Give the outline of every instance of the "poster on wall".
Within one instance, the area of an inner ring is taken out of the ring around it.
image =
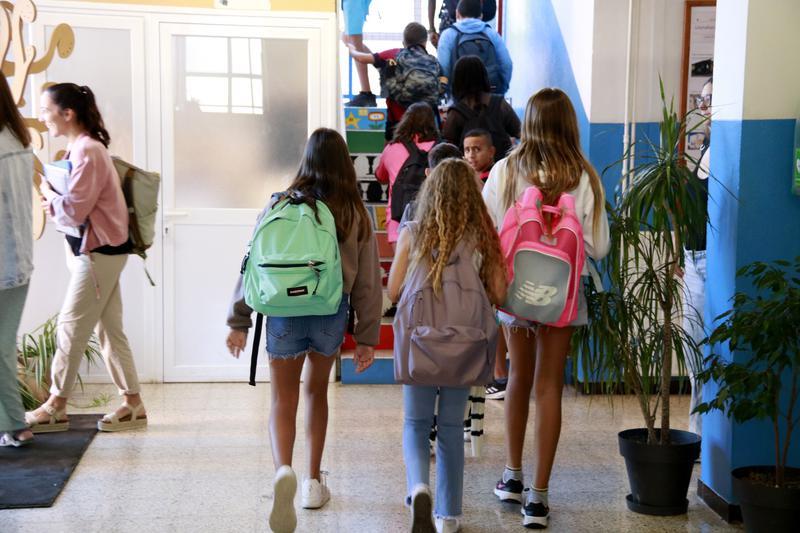
[[[716,2],[705,0],[690,1],[686,2],[685,18],[682,97],[682,109],[684,113],[711,104],[707,95],[704,99],[702,93],[703,87],[713,75]],[[699,114],[694,115],[688,122],[687,134],[684,144],[684,151],[692,158],[699,159],[703,147],[708,141],[705,127],[694,128],[702,118]]]

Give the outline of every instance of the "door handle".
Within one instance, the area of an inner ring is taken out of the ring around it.
[[[184,218],[188,217],[191,214],[187,211],[177,210],[169,210],[164,213],[165,218],[169,220],[171,219]]]

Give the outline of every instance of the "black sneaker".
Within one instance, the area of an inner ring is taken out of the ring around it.
[[[504,400],[505,394],[506,392],[507,382],[503,381],[502,382],[495,380],[491,384],[487,386],[485,390],[487,399],[498,400]]]
[[[369,92],[364,92],[362,91],[351,100],[344,104],[345,107],[377,107],[376,97],[373,93]]]
[[[547,528],[550,508],[539,502],[528,501],[521,509],[521,512],[523,516],[523,526],[529,529],[543,529]]]
[[[522,495],[524,487],[522,481],[513,479],[511,479],[505,482],[502,479],[498,482],[494,490],[494,494],[503,502],[512,503],[522,503]]]

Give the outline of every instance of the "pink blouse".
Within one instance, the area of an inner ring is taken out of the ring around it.
[[[389,189],[388,202],[386,212],[386,223],[388,242],[395,243],[398,239],[399,222],[391,219],[391,194],[394,183],[407,158],[409,157],[409,152],[402,143],[390,143],[384,149],[381,155],[379,165],[375,172],[376,177],[380,182],[389,183]],[[420,150],[428,152],[436,142],[432,141],[418,142],[415,143]]]
[[[80,250],[84,254],[104,245],[118,246],[124,244],[128,238],[128,211],[119,178],[107,149],[103,144],[84,133],[76,139],[69,149],[69,161],[73,165],[67,194],[50,196],[50,214],[55,221],[66,226],[78,226],[87,223]]]

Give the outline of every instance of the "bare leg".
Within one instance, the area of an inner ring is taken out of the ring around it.
[[[506,341],[505,332],[503,331],[505,328],[501,326],[499,331],[496,358],[494,368],[494,379],[496,380],[508,378],[508,371],[506,358],[508,350]]]
[[[331,369],[335,361],[335,356],[325,356],[311,351],[308,356],[310,367],[304,385],[304,390],[306,405],[306,444],[308,451],[309,471],[308,478],[320,480],[320,470],[326,435],[328,418],[328,401],[327,397],[328,385]]]
[[[371,89],[367,69],[367,64],[354,61],[356,71],[359,79],[360,89],[363,92],[371,93]],[[369,53],[372,53],[363,43],[363,34],[358,34],[356,35],[345,35],[344,38],[345,42],[353,44],[358,51]]]
[[[508,338],[508,344],[510,359],[510,371],[505,400],[507,466],[515,469],[521,468],[525,434],[529,411],[530,396],[534,379],[536,342],[536,338],[531,330],[520,328],[510,328]]]
[[[296,432],[296,416],[299,398],[299,387],[301,374],[305,357],[301,356],[293,359],[274,359],[270,361],[271,377],[271,390],[270,435],[273,460],[276,470],[283,465],[292,465],[292,455]]]
[[[562,414],[562,396],[565,364],[570,345],[570,341],[574,328],[570,327],[558,328],[541,328],[538,337],[536,368],[534,391],[536,406],[535,435],[535,446],[536,464],[534,480],[536,488],[547,489],[560,435]]]

